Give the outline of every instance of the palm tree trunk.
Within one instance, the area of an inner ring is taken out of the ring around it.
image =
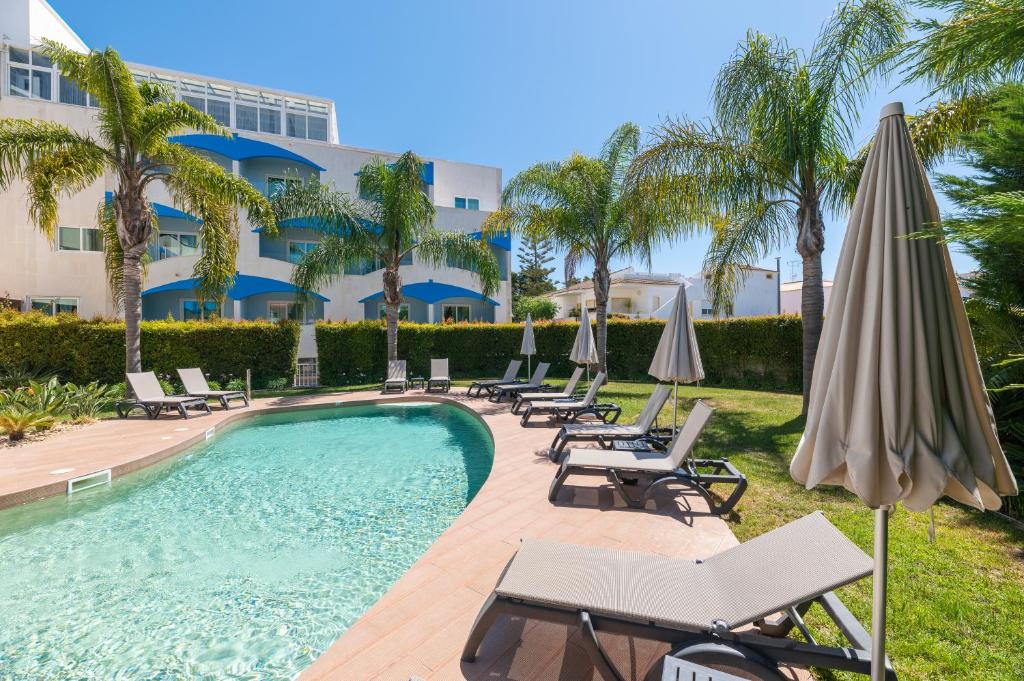
[[[126,373],[136,373],[141,371],[141,360],[140,337],[142,273],[141,260],[141,250],[137,247],[125,252],[122,263],[124,295],[123,304],[125,321],[126,367]]]
[[[595,294],[596,340],[600,371],[607,373],[607,312],[610,284],[610,274],[607,263],[598,263],[595,267],[593,285]]]
[[[798,210],[799,228],[797,242],[797,249],[802,258],[803,275],[801,307],[802,323],[802,385],[803,399],[802,414],[807,413],[815,361],[823,325],[824,307],[824,296],[821,255],[824,248],[824,226],[819,202],[815,199],[812,203]]]
[[[401,296],[401,276],[396,268],[385,268],[383,275],[383,288],[386,307],[386,324],[388,361],[397,360],[397,341],[399,308],[402,301]]]

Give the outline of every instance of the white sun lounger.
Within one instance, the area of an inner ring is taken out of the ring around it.
[[[574,397],[576,388],[583,375],[584,371],[583,367],[576,367],[572,375],[569,380],[560,392],[545,392],[517,393],[511,410],[513,414],[520,414],[520,408],[524,403],[528,403],[532,400],[568,399]]]
[[[164,409],[176,409],[182,418],[188,418],[187,409],[203,410],[208,414],[212,412],[205,397],[166,395],[153,371],[136,373],[127,373],[126,377],[131,390],[134,394],[134,398],[122,401],[116,404],[115,408],[119,417],[126,418],[131,411],[136,408],[142,409],[150,419],[157,419]]]
[[[480,395],[481,391],[486,390],[490,395],[490,390],[493,386],[501,384],[507,384],[515,382],[517,375],[522,364],[522,360],[511,360],[505,373],[501,379],[484,379],[473,382],[468,388],[467,395],[472,397]],[[474,388],[477,392],[474,394]]]
[[[548,454],[552,460],[557,461],[565,447],[571,441],[596,441],[604,445],[619,440],[632,440],[646,436],[671,393],[671,387],[664,384],[658,384],[654,389],[645,406],[633,425],[616,424],[572,423],[564,425],[554,439]]]
[[[430,378],[427,380],[426,391],[430,393],[435,386],[443,392],[449,392],[451,383],[449,375],[449,361],[446,357],[442,359],[431,359]]]
[[[532,416],[540,414],[554,415],[556,419],[568,421],[576,421],[584,415],[594,415],[604,423],[616,421],[621,413],[621,408],[611,403],[599,404],[596,399],[598,391],[605,381],[605,376],[604,372],[599,372],[591,384],[585,396],[581,398],[572,398],[541,400],[534,400],[523,414],[521,418],[521,425],[525,427]]]
[[[395,360],[388,362],[388,371],[387,376],[384,381],[382,393],[398,392],[403,393],[407,390],[407,364],[406,360]]]
[[[869,674],[870,670],[870,636],[833,592],[872,573],[873,560],[830,523],[819,511],[701,561],[692,561],[652,554],[603,549],[538,539],[524,540],[481,610],[465,644],[461,660],[472,663],[488,631],[501,615],[579,626],[581,636],[574,639],[586,650],[603,680],[620,681],[623,677],[607,654],[595,632],[602,631],[671,643],[674,657],[705,665],[728,666],[764,680],[781,681],[780,665],[799,665]],[[852,647],[817,645],[802,617],[813,603],[819,603]],[[795,625],[804,636],[804,641],[785,638]],[[888,662],[887,680],[897,679]]]
[[[216,398],[226,411],[230,408],[229,401],[233,399],[239,399],[243,401],[245,406],[249,406],[249,400],[243,391],[211,390],[203,373],[200,368],[190,368],[186,369],[176,369],[182,381],[186,393],[192,396],[201,397],[205,399]]]
[[[532,376],[527,383],[516,382],[494,385],[489,389],[490,395],[489,400],[497,402],[501,402],[505,395],[513,396],[519,392],[535,392],[543,390],[548,385],[543,382],[547,372],[550,367],[550,363],[539,362]]]

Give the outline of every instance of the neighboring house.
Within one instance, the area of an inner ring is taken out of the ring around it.
[[[776,314],[778,310],[777,271],[758,268],[743,268],[743,281],[731,304],[719,315],[714,314],[709,298],[705,293],[705,274],[686,277],[680,274],[637,273],[631,266],[611,273],[609,304],[609,313],[636,318],[665,318],[670,312],[680,283],[687,282],[687,297],[692,317],[696,319],[708,319],[737,316],[755,316]],[[586,280],[546,295],[558,305],[557,318],[577,318],[584,304],[592,313],[596,308],[592,281]]]
[[[802,281],[785,282],[781,286],[781,306],[783,314],[791,314],[802,315]],[[824,300],[824,315],[828,313],[833,282],[830,280],[823,280]]]
[[[243,210],[236,282],[221,310],[212,302],[200,308],[190,278],[200,244],[194,218],[174,209],[160,188],[152,193],[161,233],[150,249],[151,260],[143,292],[143,316],[147,319],[195,319],[213,314],[238,319],[354,320],[383,318],[383,295],[379,262],[347,269],[343,278],[318,292],[311,305],[297,306],[290,280],[295,262],[322,237],[314,225],[295,220],[281,228],[279,239],[266,238],[246,223]],[[269,194],[285,184],[316,177],[354,195],[357,170],[374,156],[395,160],[400,152],[380,152],[340,144],[334,104],[331,100],[142,65],[131,65],[137,79],[164,83],[182,100],[211,115],[237,135],[234,140],[208,135],[182,135],[177,141],[198,150]],[[46,313],[71,312],[86,316],[115,314],[107,286],[95,217],[98,203],[117,185],[110,175],[90,188],[60,202],[60,229],[52,241],[42,236],[28,218],[24,190],[17,185],[0,196],[0,222],[3,226],[4,247],[0,253],[0,291]],[[5,0],[0,7],[0,33],[5,37],[0,56],[0,117],[31,118],[55,121],[83,131],[95,131],[95,111],[87,97],[30,47],[47,37],[84,52],[89,48],[44,0]],[[497,292],[484,299],[471,271],[457,267],[431,268],[419,265],[414,254],[402,267],[405,299],[401,317],[421,322],[450,320],[503,321],[510,316],[510,238],[493,238],[489,245],[499,260],[503,280]],[[425,157],[424,190],[437,206],[437,228],[479,234],[484,218],[500,204],[501,169]]]

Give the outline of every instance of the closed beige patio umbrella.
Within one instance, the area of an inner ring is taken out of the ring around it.
[[[685,284],[680,284],[671,314],[667,321],[648,372],[660,381],[673,381],[674,397],[673,434],[677,426],[678,384],[699,381],[705,376],[685,291]]]
[[[588,309],[583,304],[581,313],[579,329],[569,356],[570,360],[578,364],[586,365],[588,386],[590,382],[589,367],[599,362],[596,346],[589,319]]]
[[[814,370],[806,427],[790,469],[793,478],[811,488],[819,484],[843,485],[875,511],[874,596],[872,623],[872,681],[882,681],[885,671],[885,614],[889,510],[899,501],[914,512],[926,510],[944,495],[982,510],[999,508],[1002,496],[1017,494],[1017,486],[1000,445],[966,315],[946,245],[933,239],[903,238],[939,222],[939,212],[923,168],[912,145],[900,102],[882,108],[881,120],[861,178],[839,260]]]
[[[532,355],[536,353],[536,347],[532,320],[532,316],[529,312],[525,321],[523,337],[521,345],[521,354],[526,354],[528,361],[528,368],[527,375],[528,377],[532,375],[531,361]]]

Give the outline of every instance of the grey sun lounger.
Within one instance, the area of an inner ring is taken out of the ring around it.
[[[479,613],[464,646],[462,661],[472,662],[490,627],[503,615],[580,627],[579,642],[605,681],[623,680],[595,633],[601,631],[670,643],[672,656],[699,664],[740,670],[765,681],[783,681],[779,665],[796,665],[870,674],[870,636],[833,591],[872,574],[873,560],[836,528],[818,511],[744,543],[697,562],[651,554],[602,549],[537,539],[524,540]],[[820,605],[851,646],[842,647],[817,644],[802,617],[815,602]],[[795,626],[805,640],[786,638]],[[887,661],[887,681],[898,678]]]
[[[205,397],[166,395],[155,374],[151,372],[130,373],[126,374],[127,381],[134,395],[133,399],[124,400],[114,405],[119,418],[126,418],[133,409],[138,408],[143,410],[150,419],[157,419],[164,409],[176,409],[182,418],[188,418],[187,410],[192,409],[204,411],[208,414],[212,412]]]
[[[658,489],[673,484],[682,484],[700,493],[707,500],[711,513],[721,515],[732,510],[747,488],[747,478],[726,459],[694,459],[691,452],[713,413],[712,409],[702,401],[698,400],[666,452],[652,449],[603,449],[595,448],[571,449],[564,458],[549,489],[548,500],[555,502],[568,477],[575,474],[590,475],[605,475],[628,505],[634,508],[643,508]],[[710,494],[710,487],[715,484],[730,484],[734,486],[729,496],[720,503]],[[630,494],[623,482],[624,478],[638,480],[636,496]]]
[[[243,401],[245,407],[249,406],[249,399],[243,391],[211,390],[203,373],[200,368],[189,368],[187,369],[178,369],[177,372],[182,381],[185,391],[188,395],[208,399],[214,398],[218,400],[224,409],[228,411],[230,400],[239,399]]]
[[[526,383],[520,382],[515,382],[504,384],[498,384],[490,387],[489,390],[490,395],[489,400],[497,402],[501,402],[506,395],[514,397],[518,392],[537,392],[549,387],[543,382],[547,372],[550,367],[550,363],[540,362],[534,371],[533,375]]]
[[[568,442],[598,441],[604,447],[618,440],[633,440],[647,436],[658,415],[671,393],[671,387],[664,384],[658,384],[654,389],[645,406],[633,425],[613,424],[575,423],[565,424],[556,435],[549,450],[549,458],[557,462]]]
[[[403,393],[407,390],[407,364],[406,360],[396,360],[388,362],[388,372],[383,384],[382,393],[398,392]]]
[[[532,416],[544,414],[566,421],[576,421],[584,415],[591,415],[597,417],[604,423],[614,423],[621,413],[621,408],[613,403],[598,403],[596,399],[598,391],[605,381],[605,376],[604,372],[599,372],[591,384],[585,396],[581,398],[575,398],[544,400],[533,400],[521,417],[521,425],[526,426]]]
[[[537,392],[516,393],[511,412],[518,415],[523,404],[526,404],[533,400],[569,399],[575,397],[575,391],[584,372],[583,367],[576,367],[572,375],[569,380],[559,393],[553,390],[550,392],[543,391]]]
[[[426,386],[426,391],[431,392],[433,388],[437,387],[443,392],[449,392],[451,383],[449,375],[448,358],[438,359],[431,358],[430,378],[428,378]]]
[[[469,397],[479,396],[481,392],[485,390],[490,394],[490,389],[494,386],[501,384],[508,384],[516,381],[516,377],[522,365],[522,360],[511,360],[505,373],[501,379],[486,379],[473,382],[469,387],[467,394]],[[476,391],[474,395],[474,388]]]

